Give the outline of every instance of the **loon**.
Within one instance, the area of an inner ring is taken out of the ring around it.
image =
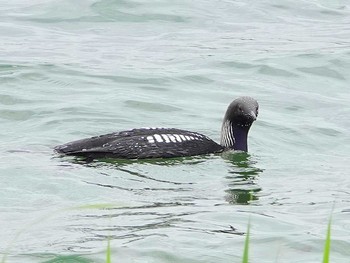
[[[248,133],[252,123],[257,119],[259,105],[257,101],[250,97],[244,96],[234,100],[228,107],[222,123],[220,145],[203,134],[175,128],[141,128],[107,134],[79,140],[57,146],[53,149],[59,154],[85,157],[89,159],[108,158],[133,159],[181,157],[223,152],[229,150],[248,151],[247,140]]]

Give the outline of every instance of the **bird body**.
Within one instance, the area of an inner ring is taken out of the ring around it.
[[[102,158],[107,157],[127,159],[160,158],[165,158],[187,156],[205,154],[223,151],[223,147],[202,134],[174,128],[141,128],[102,135],[76,141],[55,148],[56,151],[67,155],[72,155],[88,157]]]
[[[236,150],[247,151],[247,137],[250,126],[256,118],[258,113],[258,103],[252,97],[240,97],[232,102],[229,106],[224,117],[221,132],[221,142],[219,144],[202,134],[185,130],[173,128],[142,128],[112,133],[75,141],[55,147],[55,151],[61,154],[86,157],[90,159],[103,158],[137,159],[152,158],[166,158],[199,155],[213,153],[218,153],[227,150]]]

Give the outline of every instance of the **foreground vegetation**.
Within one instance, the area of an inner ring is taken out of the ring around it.
[[[323,255],[323,259],[322,263],[329,263],[330,250],[331,242],[331,225],[332,217],[330,217],[328,224],[326,238],[325,242]],[[243,253],[242,263],[247,263],[249,262],[248,258],[250,234],[250,218],[249,220],[247,230],[247,232],[245,242]]]

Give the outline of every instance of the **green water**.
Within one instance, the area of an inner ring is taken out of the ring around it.
[[[250,240],[250,262],[321,262],[328,221],[333,206],[331,262],[347,262],[350,257],[350,131],[350,30],[350,5],[348,1],[273,1],[129,1],[105,0],[73,1],[61,0],[23,1],[16,0],[0,4],[0,125],[0,232],[0,262],[106,262],[107,242],[109,238],[113,262],[218,262],[241,262],[249,215],[251,219]],[[237,154],[154,161],[103,161],[86,164],[71,158],[59,158],[51,151],[55,145],[90,136],[142,126],[176,127],[201,132],[218,141],[222,118],[228,104],[240,95],[248,95],[258,99],[260,106],[259,117],[249,133],[249,155]]]

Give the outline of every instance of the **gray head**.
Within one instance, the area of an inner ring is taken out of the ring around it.
[[[223,121],[221,139],[221,145],[225,147],[225,148],[244,151],[248,151],[247,142],[247,138],[248,132],[252,124],[256,119],[258,115],[258,110],[259,106],[257,101],[250,97],[244,97],[236,98],[229,106],[227,110]]]

